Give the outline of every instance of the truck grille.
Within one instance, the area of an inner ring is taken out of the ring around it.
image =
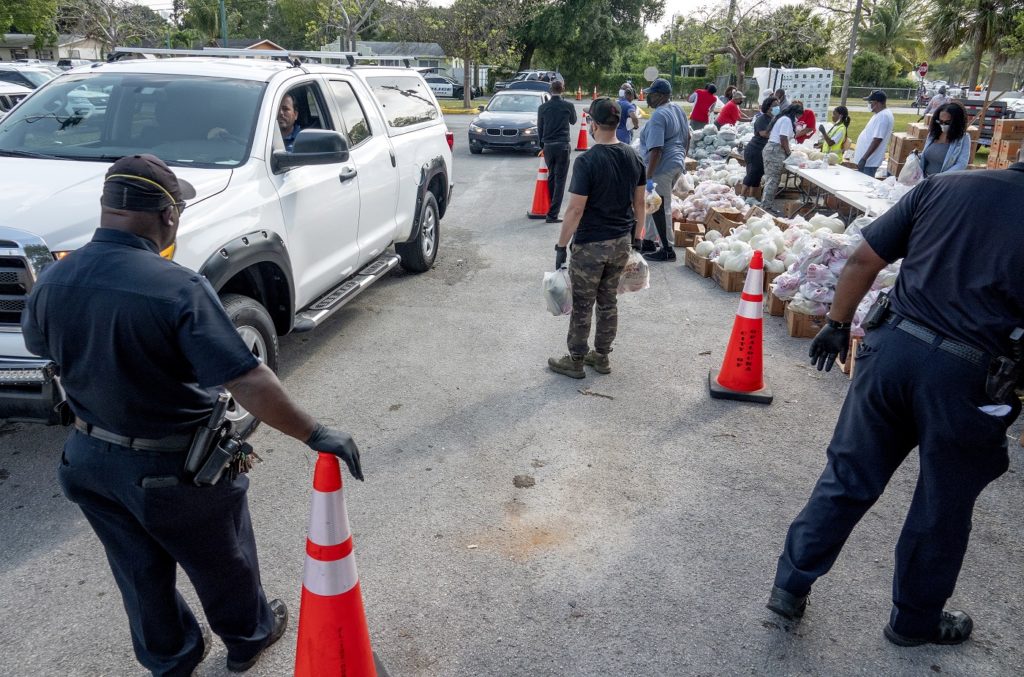
[[[0,256],[0,325],[20,325],[21,314],[24,309],[27,294],[31,286],[32,276],[24,259],[10,256]]]

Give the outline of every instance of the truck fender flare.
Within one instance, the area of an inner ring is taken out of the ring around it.
[[[278,233],[268,230],[257,230],[238,237],[224,244],[204,262],[199,272],[207,278],[213,288],[219,292],[233,278],[240,272],[262,263],[271,263],[282,271],[287,289],[287,299],[279,299],[287,308],[269,307],[267,309],[273,317],[281,335],[290,330],[293,321],[295,292],[293,274],[286,246],[283,239]]]
[[[444,177],[444,184],[448,187],[448,180],[446,167],[442,156],[437,156],[422,165],[418,184],[413,226],[409,237],[405,242],[414,242],[420,235],[420,218],[421,208],[430,184],[437,175]],[[448,195],[442,195],[437,197],[439,203],[447,202]],[[445,210],[442,204],[440,209]]]

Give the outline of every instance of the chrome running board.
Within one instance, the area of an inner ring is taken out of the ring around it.
[[[367,265],[357,273],[318,299],[306,309],[296,315],[292,331],[298,333],[312,330],[374,283],[383,277],[400,263],[400,258],[397,254],[385,253]]]

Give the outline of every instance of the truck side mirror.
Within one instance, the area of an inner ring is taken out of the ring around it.
[[[295,139],[292,152],[281,150],[273,151],[273,165],[275,171],[298,166],[330,164],[342,163],[348,161],[350,155],[347,141],[344,135],[339,132],[330,130],[306,129],[299,132]]]

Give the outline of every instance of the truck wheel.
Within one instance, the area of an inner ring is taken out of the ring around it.
[[[401,258],[401,264],[404,270],[417,273],[424,272],[431,268],[435,260],[439,243],[439,210],[435,196],[428,190],[423,201],[419,218],[419,234],[415,240],[405,243],[396,243],[396,250]]]
[[[273,371],[277,372],[279,349],[278,336],[272,319],[264,307],[252,298],[236,294],[225,294],[220,298],[229,317],[245,343],[256,357]],[[227,418],[243,438],[249,436],[259,424],[259,420],[232,399],[228,407]]]

